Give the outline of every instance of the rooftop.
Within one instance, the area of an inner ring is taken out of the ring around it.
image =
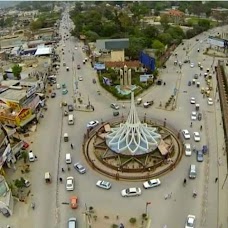
[[[179,17],[184,16],[184,13],[182,11],[174,9],[172,9],[168,11],[168,14],[172,16],[181,16]]]
[[[138,61],[126,61],[122,62],[120,61],[117,61],[113,62],[105,62],[105,66],[108,67],[117,67],[121,68],[125,66],[125,65],[129,68],[140,67],[141,65],[142,64]]]
[[[26,90],[21,89],[23,90],[21,90],[9,89],[0,94],[0,98],[4,99],[18,102],[25,97],[27,93]]]
[[[36,56],[39,55],[48,55],[52,54],[52,48],[50,47],[38,47],[38,48],[35,54]]]

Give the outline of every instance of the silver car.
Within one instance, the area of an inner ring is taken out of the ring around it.
[[[98,186],[99,187],[107,190],[111,188],[111,183],[107,181],[102,180],[98,180],[96,184],[96,186]]]
[[[82,164],[78,163],[76,163],[73,165],[75,169],[76,170],[81,174],[82,174],[86,173],[86,169],[85,168]]]

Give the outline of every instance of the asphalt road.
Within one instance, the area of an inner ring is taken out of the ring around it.
[[[83,135],[86,130],[86,123],[95,119],[100,121],[112,118],[112,111],[109,104],[115,102],[122,106],[116,100],[99,86],[92,83],[92,79],[96,77],[96,73],[91,67],[90,63],[82,64],[85,55],[82,50],[82,44],[71,37],[60,48],[64,48],[65,54],[61,56],[61,61],[66,63],[70,69],[68,73],[62,63],[57,78],[58,84],[66,83],[68,91],[68,95],[62,95],[61,90],[56,90],[57,98],[48,100],[48,110],[37,131],[32,150],[38,155],[38,161],[32,165],[31,179],[32,183],[32,192],[37,206],[35,211],[28,209],[28,219],[16,227],[53,228],[65,227],[69,217],[77,217],[79,221],[79,227],[85,227],[83,214],[86,207],[93,206],[100,217],[107,215],[119,215],[121,221],[126,222],[131,217],[138,217],[145,212],[146,202],[152,202],[148,207],[148,213],[152,220],[152,227],[158,228],[165,224],[170,228],[179,228],[183,227],[188,214],[195,214],[197,219],[196,227],[206,227],[210,228],[217,227],[218,188],[213,179],[218,176],[217,162],[217,152],[218,148],[216,130],[217,125],[215,112],[216,106],[207,106],[207,99],[202,97],[199,87],[186,85],[195,73],[200,73],[197,63],[202,62],[205,69],[210,67],[214,58],[203,56],[202,52],[208,45],[204,40],[202,44],[194,38],[186,42],[184,46],[189,48],[189,59],[196,64],[192,69],[189,64],[184,64],[180,72],[179,67],[174,67],[175,55],[167,61],[167,69],[161,70],[161,78],[166,82],[166,86],[156,86],[142,94],[143,100],[155,99],[155,105],[148,109],[141,107],[137,108],[139,115],[146,115],[158,119],[167,119],[167,124],[177,129],[188,129],[191,134],[191,145],[199,149],[204,145],[209,145],[211,153],[205,156],[203,163],[197,163],[195,153],[190,157],[183,156],[182,162],[171,172],[160,178],[162,185],[157,188],[143,191],[141,197],[131,198],[122,198],[120,194],[121,189],[133,186],[142,187],[142,183],[119,182],[111,179],[112,189],[108,191],[99,189],[94,185],[98,179],[108,179],[93,171],[87,164],[83,156],[81,147]],[[89,101],[96,107],[94,112],[74,112],[75,118],[75,124],[70,126],[67,122],[67,117],[63,117],[60,103],[64,101],[73,104],[73,96],[78,97],[80,92],[85,102]],[[77,174],[72,165],[70,171],[61,172],[61,168],[67,169],[65,162],[65,154],[71,152],[73,163],[79,161],[87,168],[87,173],[83,175]],[[200,109],[203,114],[203,121],[195,121],[190,129],[190,116],[195,106],[190,104],[190,99],[193,95],[200,104]],[[177,107],[175,111],[166,111],[158,108],[160,102],[165,103],[174,91],[176,87],[178,91]],[[189,164],[197,164],[197,179],[189,180],[186,187],[182,186],[183,179],[188,177]],[[71,192],[65,190],[65,181],[67,176],[73,176],[75,180],[75,190]],[[63,203],[68,202],[71,195],[79,196],[79,208],[73,211],[69,205]],[[179,61],[183,61],[187,56],[181,44],[175,52]],[[194,143],[192,135],[193,131],[199,131],[200,125],[203,126],[200,143]],[[52,174],[53,182],[47,185],[44,181],[44,174],[47,170]],[[71,141],[67,143],[63,141],[63,135],[66,131],[69,135]],[[129,109],[129,103],[125,103],[126,109],[120,109],[120,112],[126,115]],[[164,195],[172,191],[172,198],[164,201]],[[207,35],[203,34],[198,36],[199,40],[203,40],[209,35],[207,31]],[[199,194],[195,200],[192,196],[193,189]],[[62,27],[60,27],[61,35],[68,31]],[[202,75],[198,80],[204,85],[204,79]],[[63,179],[63,184],[57,181],[60,175]],[[65,19],[65,23],[69,29],[69,19]],[[215,76],[213,76],[213,84],[215,89],[216,83]],[[76,146],[72,151],[70,147],[71,142]],[[77,64],[81,64],[81,70],[76,69]],[[78,81],[79,76],[83,76],[83,81]],[[76,80],[78,84],[78,90],[75,86]],[[96,94],[99,88],[101,95]],[[199,47],[200,53],[196,52]],[[71,60],[74,54],[74,61]],[[76,45],[78,49],[74,50]]]

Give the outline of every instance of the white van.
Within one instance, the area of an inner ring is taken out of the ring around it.
[[[196,177],[196,165],[192,164],[190,165],[189,174],[189,178],[191,179],[195,179]]]
[[[35,161],[35,157],[33,153],[31,152],[29,152],[28,157],[29,155],[29,160],[30,162],[34,162]]]
[[[68,228],[77,228],[77,219],[75,218],[69,218],[68,221]]]
[[[74,123],[74,115],[73,114],[69,114],[68,117],[68,125],[73,125]]]
[[[67,153],[65,158],[66,164],[71,164],[72,160],[71,159],[71,154],[69,153]]]

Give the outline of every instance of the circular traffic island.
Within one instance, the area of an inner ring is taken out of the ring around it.
[[[102,123],[98,128],[88,131],[84,138],[83,151],[88,164],[96,171],[106,176],[117,180],[138,181],[152,179],[161,176],[174,169],[180,161],[183,153],[182,144],[179,139],[179,134],[174,130],[167,127],[166,124],[146,118],[135,118],[134,114],[131,119],[129,118],[130,114],[127,118],[122,117]]]

